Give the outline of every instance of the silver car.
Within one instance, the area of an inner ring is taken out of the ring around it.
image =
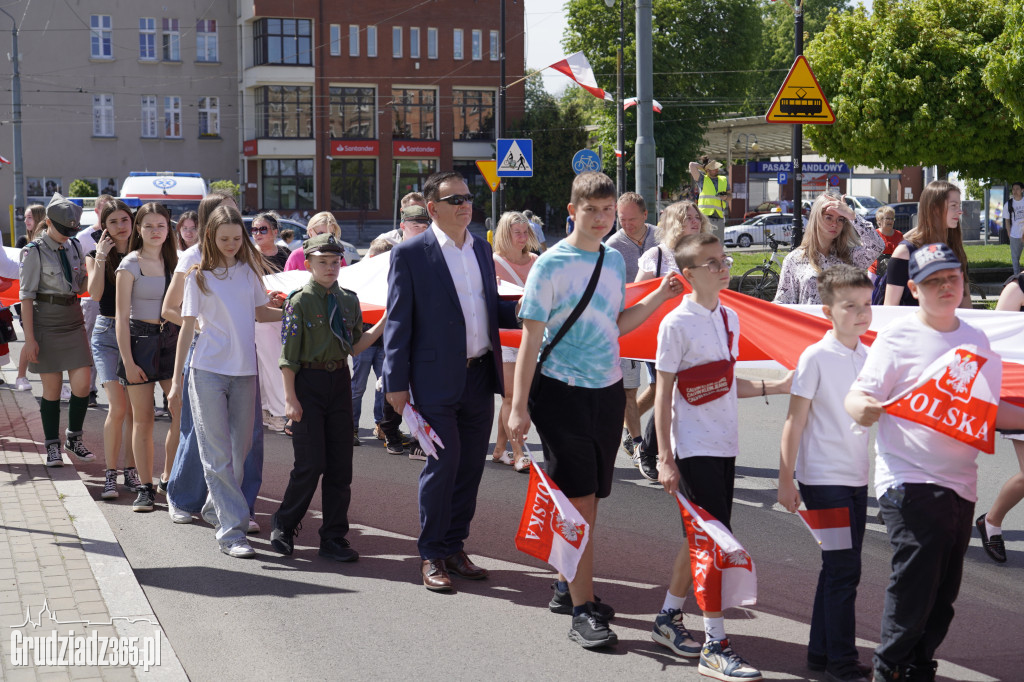
[[[740,224],[728,227],[724,231],[724,245],[729,246],[748,247],[754,244],[766,244],[766,236],[769,232],[779,241],[789,242],[792,238],[793,222],[793,214],[768,213],[755,216]],[[802,218],[803,223],[806,227],[806,218]]]

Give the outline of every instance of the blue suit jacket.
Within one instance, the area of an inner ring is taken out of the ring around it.
[[[387,393],[411,389],[417,404],[441,405],[457,403],[462,396],[466,381],[466,327],[455,287],[439,244],[431,228],[421,235],[397,245],[391,252],[387,302],[388,317],[384,329],[385,358],[383,384]],[[473,249],[480,268],[488,317],[488,330],[493,352],[493,392],[504,393],[499,334],[499,319],[503,328],[517,328],[514,302],[499,302],[491,247],[485,239],[473,237]]]

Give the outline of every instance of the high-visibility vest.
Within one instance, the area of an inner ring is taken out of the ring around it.
[[[718,193],[727,191],[727,179],[724,174],[720,174],[717,178],[717,183],[710,176],[705,174],[697,205],[699,210],[707,216],[712,217],[723,218],[726,208],[726,202],[725,198],[716,196]]]

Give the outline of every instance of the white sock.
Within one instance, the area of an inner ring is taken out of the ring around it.
[[[686,596],[678,597],[674,595],[669,591],[667,591],[665,600],[661,610],[663,613],[672,610],[682,610],[685,604]]]
[[[706,637],[706,641],[711,641],[722,640],[726,638],[724,623],[724,617],[711,618],[704,616],[704,626]]]
[[[989,538],[990,539],[997,535],[1001,535],[1001,526],[996,526],[989,523],[986,516],[985,521],[986,532]]]

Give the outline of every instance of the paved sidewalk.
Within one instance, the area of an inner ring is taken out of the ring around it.
[[[15,391],[0,387],[0,656],[0,678],[7,681],[79,679],[108,680],[188,680],[180,664],[107,521],[88,492],[66,453],[63,468],[44,467],[42,429],[36,399],[29,393]],[[49,647],[53,656],[66,656],[68,660],[56,659],[61,665],[40,666]],[[104,649],[106,665],[87,658],[90,649]],[[128,637],[138,637],[135,653],[130,647]]]

